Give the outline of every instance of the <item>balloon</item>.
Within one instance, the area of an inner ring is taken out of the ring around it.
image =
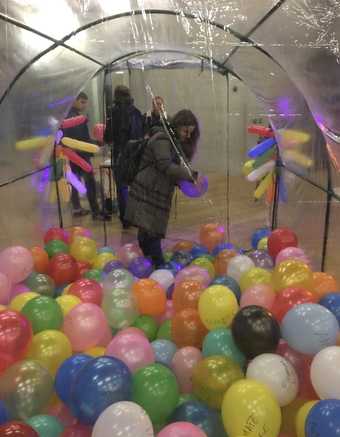
[[[133,326],[143,331],[147,337],[149,341],[151,341],[155,340],[157,334],[157,330],[158,330],[157,324],[154,319],[150,316],[142,315],[143,316],[138,316],[136,320],[134,321]]]
[[[271,234],[268,239],[268,251],[271,257],[275,259],[278,254],[284,249],[288,247],[297,247],[298,241],[296,234],[291,230],[287,228],[279,228],[274,230]]]
[[[243,378],[243,374],[239,366],[228,357],[218,356],[211,356],[206,358],[205,358],[198,363],[193,372],[193,394],[199,399],[212,408],[220,409],[222,404],[223,397],[228,388],[236,381]]]
[[[192,424],[185,422],[177,422],[169,425],[162,429],[160,433],[156,436],[159,437],[207,437],[207,435],[198,427]],[[194,197],[193,195],[188,197]]]
[[[25,292],[23,293],[18,295],[14,297],[11,301],[9,305],[9,308],[16,311],[21,312],[22,308],[26,305],[26,303],[33,299],[40,296],[38,295],[40,294],[33,292]]]
[[[209,284],[211,281],[211,279],[207,270],[200,268],[202,267],[192,265],[182,269],[177,275],[175,279],[175,285],[188,279],[189,280],[197,281],[201,282],[203,287],[206,288]]]
[[[168,340],[160,339],[156,339],[158,340],[153,341],[151,345],[154,352],[155,360],[155,362],[159,363],[165,365],[163,366],[171,367],[171,363],[174,355],[177,349],[176,345],[172,342]]]
[[[147,258],[143,257],[138,257],[133,259],[130,263],[128,267],[130,272],[136,277],[140,279],[149,277],[153,270],[153,266],[151,261]]]
[[[133,376],[133,401],[140,405],[146,412],[154,424],[162,423],[167,419],[177,406],[179,395],[178,387],[176,379],[173,373],[166,367],[160,364],[156,363],[138,370]]]
[[[208,189],[208,185],[209,185],[207,176],[201,175],[199,175],[198,178],[195,183],[185,180],[181,180],[179,184],[179,187],[183,194],[190,198],[197,198],[201,197],[206,193]]]
[[[269,138],[257,144],[249,150],[247,154],[251,158],[256,158],[262,155],[267,151],[276,145],[276,140],[274,136],[273,138]],[[257,131],[258,133],[258,128]]]
[[[297,437],[306,437],[305,430],[305,426],[307,417],[309,413],[312,408],[317,402],[318,401],[310,401],[305,403],[302,407],[300,407],[296,416],[295,423],[295,425]]]
[[[54,240],[58,240],[68,243],[68,235],[66,231],[64,229],[60,228],[51,228],[45,233],[44,238],[44,242],[46,245],[49,241]]]
[[[223,226],[217,223],[211,223],[205,225],[201,227],[200,232],[200,243],[204,246],[211,252],[217,245],[222,243],[225,238],[225,230]]]
[[[340,400],[332,399],[322,400],[316,403],[311,409],[308,415],[306,420],[305,429],[306,437],[313,437],[318,435],[328,437],[337,437],[340,433]]]
[[[99,146],[86,142],[74,139],[73,138],[63,137],[62,140],[63,145],[64,145],[72,149],[90,153],[98,153],[99,149]]]
[[[223,285],[230,289],[234,294],[238,302],[240,300],[241,294],[241,290],[236,280],[233,278],[229,276],[221,276],[215,278],[211,285]]]
[[[100,346],[96,346],[98,347],[93,347],[86,350],[85,353],[86,354],[92,357],[97,358],[95,357],[100,357],[105,355],[105,348]]]
[[[136,282],[133,286],[133,293],[135,297],[137,303],[138,311],[143,315],[157,316],[162,314],[165,310],[166,306],[166,294],[163,288],[155,281],[151,279],[141,279]]]
[[[293,260],[289,259],[282,262],[275,267],[273,274],[273,285],[276,290],[280,290],[285,288],[294,287],[304,288],[308,290],[312,289],[313,283],[313,274],[309,267],[303,262],[297,260]]]
[[[10,366],[15,362],[24,358],[26,354],[32,338],[32,329],[30,324],[26,317],[15,311],[4,309],[6,310],[0,311],[0,372],[1,372]]]
[[[180,241],[179,241],[173,246],[172,251],[172,252],[181,251],[185,251],[190,252],[194,246],[196,244],[192,241],[182,240]]]
[[[293,366],[289,362],[279,355],[273,354],[263,354],[256,357],[249,363],[246,374],[247,378],[261,382],[269,388],[281,407],[287,405],[297,397],[298,391],[298,378]]]
[[[219,328],[214,330],[210,331],[204,339],[202,349],[203,356],[206,357],[215,356],[215,355],[227,357],[231,359],[241,367],[244,367],[246,360],[244,355],[240,351],[235,344],[231,333],[230,329],[224,328]]]
[[[248,256],[242,255],[237,255],[232,258],[229,262],[227,271],[227,275],[230,276],[239,282],[242,275],[254,267],[255,267],[254,263]]]
[[[63,431],[64,427],[57,418],[53,416],[45,415],[39,415],[32,417],[25,422],[33,428],[33,429],[37,431],[40,436],[49,437],[59,437]]]
[[[53,375],[54,375],[63,361],[72,355],[72,350],[70,341],[62,332],[53,330],[46,330],[34,335],[34,336],[28,352],[28,357],[41,363]]]
[[[104,277],[103,284],[104,294],[107,289],[110,290],[113,288],[128,289],[131,287],[134,281],[133,277],[130,272],[124,269],[117,269],[110,272]]]
[[[192,265],[196,265],[208,271],[209,275],[211,278],[212,280],[215,276],[215,269],[213,263],[210,261],[205,257],[198,257],[200,258],[196,258],[192,263]]]
[[[86,116],[82,115],[78,115],[80,116],[70,117],[63,120],[60,127],[63,129],[67,129],[73,127],[78,126],[87,122],[87,120]]]
[[[219,253],[217,255],[213,263],[216,275],[222,276],[227,274],[227,272],[230,260],[236,256],[237,256],[237,252],[233,250],[231,250],[225,249],[227,250],[223,250]]]
[[[180,389],[181,393],[190,393],[192,390],[192,377],[193,371],[197,364],[202,358],[202,354],[200,350],[194,347],[188,346],[180,349],[176,351],[173,357],[171,365],[172,369],[176,376]]]
[[[326,295],[333,292],[339,292],[340,289],[335,278],[331,275],[323,272],[314,272],[313,275],[313,284],[312,288],[314,292],[318,297],[320,299],[324,297]]]
[[[8,277],[4,274],[0,272],[0,304],[5,305],[9,303],[12,286],[11,282]]]
[[[98,253],[94,260],[93,264],[93,268],[95,269],[102,270],[106,266],[108,262],[113,261],[117,261],[117,259],[116,255],[113,254],[108,252],[103,252],[105,253]]]
[[[52,297],[53,297],[55,285],[54,281],[48,276],[49,275],[33,272],[26,280],[25,282],[28,287],[35,292],[36,292],[41,295]]]
[[[337,319],[339,324],[340,324],[340,293],[330,293],[326,295],[319,301],[319,304],[323,306],[329,310]]]
[[[187,308],[198,309],[198,302],[201,295],[204,290],[202,283],[198,281],[194,281],[186,279],[182,282],[177,283],[175,286],[173,296],[172,298],[175,312],[177,312]]]
[[[277,322],[269,312],[263,308],[256,306],[248,306],[240,310],[235,317],[231,326],[232,335],[236,345],[245,356],[251,359],[261,354],[275,351],[279,342],[280,336],[280,328]]]
[[[56,393],[55,392],[48,408],[43,411],[47,411],[47,414],[55,417],[66,427],[70,426],[76,423],[77,419],[72,415],[70,410],[65,404],[60,401]]]
[[[314,358],[311,365],[311,381],[316,392],[320,399],[340,399],[340,394],[339,379],[340,371],[339,366],[340,350],[340,346],[332,346],[324,349],[317,353]]]
[[[80,226],[73,226],[70,231],[68,242],[71,243],[78,237],[85,237],[90,238],[92,237],[92,233],[91,230]]]
[[[83,354],[78,354],[70,357],[63,362],[59,368],[56,374],[55,379],[55,389],[58,396],[68,407],[71,407],[71,389],[75,379],[80,369],[92,359],[90,356]]]
[[[30,426],[26,424],[21,422],[12,421],[4,424],[0,426],[0,435],[3,437],[39,437],[39,434]]]
[[[23,247],[19,246],[12,246],[14,247],[9,247],[0,252],[0,272],[7,276],[10,281],[14,284],[24,281],[32,272],[34,263],[32,254],[29,250]]]
[[[55,255],[61,253],[68,253],[69,249],[68,245],[64,242],[60,240],[50,240],[45,246],[45,250],[50,258],[51,258]]]
[[[91,437],[92,435],[92,428],[84,425],[78,424],[74,425],[72,425],[65,428],[64,432],[62,433],[60,437]]]
[[[192,256],[194,259],[199,257],[205,254],[209,254],[209,252],[207,248],[201,245],[199,245],[196,243],[194,243],[190,252]]]
[[[79,279],[71,285],[68,291],[68,293],[78,297],[83,303],[90,303],[98,305],[101,305],[103,294],[102,287],[97,281],[89,279]]]
[[[256,267],[269,270],[273,268],[274,264],[272,259],[270,255],[264,250],[255,250],[255,251],[248,254],[249,258],[254,262],[255,266]]]
[[[13,285],[11,290],[10,297],[12,299],[17,296],[23,293],[27,292],[31,291],[30,290],[25,283],[18,283],[20,284],[15,284]]]
[[[336,318],[330,311],[318,304],[300,304],[289,310],[283,319],[281,324],[282,336],[293,349],[301,353],[313,355],[317,353],[325,347],[335,345],[339,326]]]
[[[39,296],[27,302],[21,311],[27,318],[31,323],[34,334],[38,333],[42,331],[50,329],[54,329],[58,330],[62,326],[63,320],[63,314],[61,309],[57,302],[53,298],[46,296]]]
[[[152,279],[159,283],[160,286],[165,290],[167,290],[174,282],[174,275],[168,270],[162,269],[158,269],[160,270],[156,270],[150,275],[150,279]]]
[[[120,248],[119,249],[117,253],[119,259],[123,264],[126,267],[136,258],[144,256],[141,250],[138,245],[129,243],[125,245]]]
[[[3,401],[1,399],[0,401],[0,425],[1,425],[9,421],[9,417],[8,412]]]
[[[272,308],[275,301],[275,294],[272,287],[267,284],[258,284],[246,289],[243,291],[240,301],[240,307],[243,308],[247,306],[256,305],[267,309],[271,311]]]
[[[310,260],[302,249],[297,247],[286,247],[286,248],[279,252],[275,260],[275,264],[277,265],[286,260],[290,259],[299,260],[306,264],[310,267],[311,262],[310,261]]]
[[[3,400],[10,417],[17,419],[25,420],[35,415],[40,413],[43,408],[47,405],[53,393],[53,380],[48,370],[36,361],[29,360],[25,360],[14,364],[0,375],[0,398]]]
[[[97,246],[95,241],[89,238],[77,236],[72,240],[70,247],[70,254],[78,261],[88,262],[93,263],[97,254]]]
[[[63,313],[64,318],[73,308],[81,303],[81,300],[77,297],[73,295],[69,294],[65,294],[56,298],[56,301],[60,307]]]
[[[256,285],[271,285],[271,273],[264,269],[257,267],[255,267],[250,269],[246,272],[241,275],[239,283],[242,291],[244,291],[247,289]]]
[[[103,273],[107,274],[117,269],[123,269],[124,267],[122,262],[115,259],[112,260],[106,263],[103,269]]]
[[[90,270],[86,270],[82,275],[83,278],[94,280],[98,282],[100,282],[102,277],[102,273],[100,270],[94,269],[88,269]]]
[[[233,384],[225,394],[222,405],[222,416],[225,429],[229,436],[239,436],[246,434],[255,436],[265,433],[266,437],[277,437],[279,433],[281,425],[281,413],[279,405],[268,388],[264,385],[256,381],[245,379]]]
[[[220,243],[215,247],[211,253],[212,257],[212,259],[218,255],[220,253],[225,250],[232,250],[235,248],[233,244],[231,243]]]
[[[183,251],[176,251],[172,256],[171,261],[172,261],[179,264],[184,267],[185,266],[189,265],[193,260],[193,258],[191,254],[187,252]]]
[[[136,300],[134,296],[129,290],[117,288],[112,288],[111,291],[105,291],[104,298],[102,304],[102,308],[109,324],[113,328],[118,329],[122,329],[128,327],[138,318],[137,304]]]
[[[48,273],[51,278],[55,281],[56,286],[59,286],[73,282],[77,279],[78,272],[77,265],[74,259],[71,255],[65,254],[57,254],[50,260]]]
[[[91,347],[97,346],[102,338],[107,326],[107,322],[103,310],[95,304],[87,303],[81,303],[72,309],[66,316],[64,322],[63,331],[71,342],[73,351],[83,351]]]
[[[268,237],[264,237],[266,238],[261,239],[258,244],[257,248],[258,250],[267,251],[268,249]]]
[[[316,303],[317,299],[314,293],[306,289],[297,287],[290,287],[281,290],[277,293],[276,298],[271,310],[277,320],[281,322],[284,317],[289,310],[297,305],[304,303]]]
[[[206,289],[200,296],[199,301],[198,309],[201,320],[207,329],[212,330],[221,327],[229,327],[234,317],[238,310],[238,305],[237,300],[233,292],[226,287],[219,285],[213,285]]]
[[[106,349],[106,355],[117,358],[123,362],[129,369],[133,373],[139,369],[155,362],[155,356],[153,348],[146,337],[138,333],[128,332],[123,332],[119,335],[114,337]]]
[[[208,333],[200,318],[198,311],[193,309],[185,309],[175,314],[174,318],[172,319],[171,334],[171,340],[178,346],[176,347],[193,346],[199,348],[201,348],[204,336]]]
[[[132,382],[130,372],[125,364],[118,359],[106,356],[93,359],[82,367],[76,376],[71,391],[71,395],[72,411],[81,423],[85,424],[94,424],[105,409],[116,402],[130,400],[132,392]]]
[[[260,240],[264,238],[269,236],[271,232],[268,228],[259,228],[261,229],[257,229],[252,235],[251,240],[251,244],[253,248],[253,249],[257,249],[258,244]]]
[[[163,339],[172,340],[172,320],[165,320],[159,328],[157,334],[157,339]]]

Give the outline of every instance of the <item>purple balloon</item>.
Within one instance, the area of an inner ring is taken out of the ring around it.
[[[103,271],[106,274],[110,273],[112,271],[117,269],[121,269],[125,267],[123,265],[120,261],[116,260],[111,260],[113,261],[110,261],[104,266]]]
[[[275,266],[271,257],[266,251],[262,250],[256,250],[246,255],[254,262],[255,266],[260,268],[267,269],[271,269]]]
[[[135,276],[140,279],[149,277],[153,270],[153,266],[152,262],[148,259],[144,257],[138,257],[131,261],[129,265],[129,269],[131,273]]]
[[[180,189],[184,195],[185,195],[192,198],[197,198],[202,196],[207,192],[208,188],[208,180],[207,176],[201,176],[200,175],[196,184],[188,181],[180,181],[179,185]]]

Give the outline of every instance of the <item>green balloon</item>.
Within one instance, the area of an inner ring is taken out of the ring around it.
[[[31,300],[25,304],[21,312],[24,315],[30,320],[34,334],[38,333],[45,330],[59,330],[63,323],[63,315],[61,307],[58,304],[53,298],[46,296],[40,296]]]
[[[25,420],[40,413],[48,404],[53,394],[54,388],[53,378],[45,367],[36,361],[32,360],[26,360],[15,363],[3,372],[0,377],[0,399],[3,400],[10,417],[13,419]]]
[[[133,401],[141,406],[147,413],[154,424],[160,424],[165,422],[177,406],[179,397],[179,391],[177,381],[175,376],[171,370],[160,364],[156,363],[140,369],[133,375]]]
[[[214,260],[214,257],[211,255],[207,254],[203,254],[198,257],[202,259],[204,258],[211,262],[215,261]]]
[[[64,427],[60,421],[56,417],[47,415],[39,415],[32,417],[25,422],[32,427],[39,435],[41,437],[60,437],[64,430]]]
[[[69,253],[69,246],[64,242],[60,240],[50,240],[45,246],[45,250],[48,254],[49,258],[51,258],[55,255],[61,253]]]
[[[179,406],[184,403],[190,401],[197,401],[197,399],[190,393],[184,393],[186,394],[181,394],[179,398],[177,406]]]
[[[55,288],[55,284],[52,278],[45,274],[40,273],[32,272],[32,274],[26,279],[25,284],[33,291],[41,295],[53,297]]]
[[[150,342],[151,342],[156,339],[158,328],[157,324],[154,319],[150,316],[144,315],[142,315],[137,318],[132,326],[137,328],[143,331],[147,337]]]
[[[109,290],[104,293],[104,297],[102,303],[102,308],[109,324],[111,328],[121,329],[129,327],[135,321],[138,316],[137,308],[135,300],[131,291],[127,289],[114,288]]]
[[[98,282],[100,282],[101,278],[101,270],[95,269],[91,269],[87,271],[86,271],[84,275],[82,276],[85,278],[94,280]]]
[[[164,253],[163,256],[165,262],[170,262],[172,258],[173,254],[173,252],[169,251],[168,251]]]
[[[169,319],[162,323],[158,330],[157,337],[157,339],[164,339],[172,341],[171,340],[171,320]]]

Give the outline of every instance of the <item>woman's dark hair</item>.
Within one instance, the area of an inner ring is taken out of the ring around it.
[[[179,128],[186,126],[194,126],[195,128],[192,134],[189,142],[185,145],[183,147],[185,153],[189,159],[192,159],[195,153],[200,136],[200,129],[198,120],[191,110],[183,109],[176,113],[170,122],[175,131]]]
[[[127,87],[123,85],[119,85],[115,87],[114,92],[114,103],[117,104],[129,104],[133,103],[133,98],[132,100],[130,89]]]
[[[80,92],[77,97],[76,100],[80,100],[80,99],[84,100],[88,100],[88,95],[84,92]]]

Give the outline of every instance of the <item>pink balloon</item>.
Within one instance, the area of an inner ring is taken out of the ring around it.
[[[83,425],[81,424],[75,424],[64,429],[63,433],[59,436],[62,437],[91,437],[92,433],[92,427]]]
[[[107,322],[103,310],[98,305],[90,303],[82,303],[73,308],[65,317],[63,327],[63,331],[70,341],[73,349],[73,351],[80,352],[95,346],[97,346],[104,336],[107,326]]]
[[[142,251],[141,250],[138,245],[131,243],[127,244],[126,244],[120,248],[119,249],[117,253],[118,258],[124,265],[126,268],[131,262],[131,261],[138,257],[142,257],[143,255]]]
[[[9,303],[10,299],[12,285],[8,277],[4,274],[0,272],[0,304],[2,305],[6,305]]]
[[[71,412],[62,402],[58,402],[58,403],[54,405],[49,407],[47,410],[47,414],[56,417],[65,427],[73,425],[77,423],[77,419],[71,414]]]
[[[208,271],[198,266],[192,265],[182,269],[177,275],[175,281],[175,285],[185,280],[192,280],[201,282],[204,288],[208,287],[208,286],[211,281],[210,275],[209,275]]]
[[[275,264],[277,265],[284,261],[284,260],[291,259],[299,260],[305,263],[309,266],[311,266],[311,262],[310,260],[302,249],[298,247],[288,247],[280,251],[275,260]]]
[[[171,300],[167,300],[165,313],[160,316],[156,317],[155,316],[155,320],[159,325],[163,323],[163,322],[172,318],[174,314],[173,301]]]
[[[142,336],[138,333],[125,332],[115,336],[106,349],[106,355],[118,358],[128,366],[131,372],[133,372],[154,362],[155,358],[153,349],[147,338]]]
[[[157,437],[207,437],[206,433],[205,433],[198,427],[188,422],[176,422],[167,426],[161,430]]]
[[[147,338],[145,332],[138,328],[133,327],[129,327],[124,329],[123,329],[117,332],[115,336],[116,337],[123,334],[128,334],[140,335],[143,337]]]
[[[171,366],[173,371],[175,374],[182,393],[192,393],[192,376],[194,369],[198,362],[202,360],[202,354],[200,350],[194,347],[188,346],[180,349],[176,352],[173,358]]]
[[[105,347],[111,342],[113,337],[112,332],[107,322],[106,325],[106,326],[103,332],[102,337],[98,343],[98,346]]]
[[[11,292],[10,298],[11,300],[18,295],[23,293],[31,291],[32,290],[23,283],[18,283],[20,284],[16,284],[12,287]]]
[[[7,248],[0,253],[0,272],[4,273],[10,280],[14,284],[16,284],[23,281],[30,275],[33,270],[34,263],[33,258],[31,252],[27,249],[21,246],[14,246]]]
[[[274,303],[275,299],[275,294],[273,289],[270,285],[262,284],[257,284],[245,290],[242,294],[240,301],[240,307],[242,308],[248,306],[255,305],[260,306],[269,310],[271,309]]]

